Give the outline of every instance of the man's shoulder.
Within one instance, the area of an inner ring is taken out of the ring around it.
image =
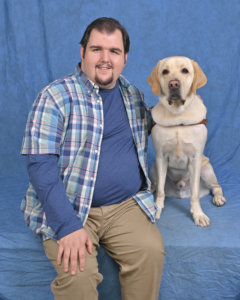
[[[141,98],[141,99],[143,98],[143,94],[141,90],[129,81],[122,75],[121,75],[119,79],[120,79],[121,86],[125,88],[131,92],[129,93],[132,93]]]
[[[55,80],[50,83],[45,87],[43,88],[41,92],[43,93],[47,91],[59,89],[57,90],[64,90],[68,88],[70,84],[71,85],[77,84],[76,83],[76,79],[75,74],[70,74]]]
[[[81,79],[77,78],[76,74],[73,73],[53,81],[43,88],[39,93],[35,101],[37,104],[41,103],[41,105],[57,105],[57,107],[61,108],[78,103],[78,101],[74,101],[74,99],[85,99],[86,95],[86,88],[84,84]]]

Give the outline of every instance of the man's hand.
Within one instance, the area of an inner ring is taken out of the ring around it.
[[[64,272],[68,272],[69,268],[69,263],[71,266],[71,274],[74,275],[76,274],[78,258],[79,258],[80,267],[80,271],[84,271],[85,266],[86,254],[86,247],[90,255],[92,252],[92,242],[87,232],[84,228],[83,228],[65,236],[59,240],[59,248],[57,258],[57,264],[61,264],[63,257],[64,271]]]

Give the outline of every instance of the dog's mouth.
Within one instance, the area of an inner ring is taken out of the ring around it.
[[[178,107],[185,104],[185,100],[181,98],[181,85],[179,80],[175,79],[176,80],[171,80],[168,85],[169,89],[169,94],[168,101],[169,105],[173,105],[177,107]]]
[[[170,89],[170,94],[168,98],[168,101],[169,105],[173,105],[177,107],[182,106],[180,105],[184,105],[186,100],[182,99],[180,92],[180,90],[178,91],[171,91]]]
[[[169,97],[168,100],[168,102],[170,106],[173,105],[177,107],[182,106],[180,105],[184,105],[186,100],[185,100],[180,97],[176,98],[177,97]]]

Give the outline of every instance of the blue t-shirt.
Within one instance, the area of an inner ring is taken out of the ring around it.
[[[132,134],[122,96],[117,82],[113,89],[100,89],[100,94],[103,102],[104,120],[104,127],[98,171],[94,192],[92,206],[98,206],[115,204],[127,199],[136,194],[140,189],[142,185],[142,175]]]

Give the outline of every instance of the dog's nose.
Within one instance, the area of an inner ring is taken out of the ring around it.
[[[180,82],[177,80],[173,80],[169,81],[168,85],[170,89],[179,89],[180,87]]]

